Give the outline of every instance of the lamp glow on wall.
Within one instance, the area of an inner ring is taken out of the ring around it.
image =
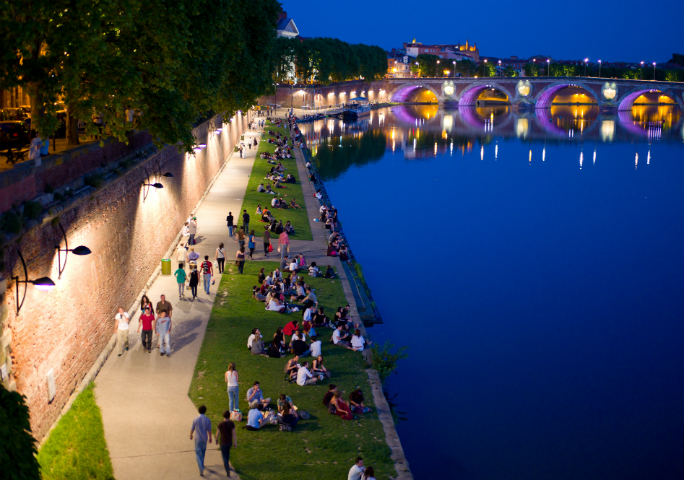
[[[16,287],[15,301],[16,303],[16,315],[18,316],[26,297],[27,289],[27,284],[33,284],[38,289],[44,291],[50,291],[55,287],[55,283],[48,277],[42,277],[35,280],[29,280],[26,264],[20,250],[18,248],[17,252],[21,261],[24,272],[24,280],[21,280],[19,276],[13,277]],[[24,291],[21,302],[19,300],[19,284],[24,283],[25,285]]]
[[[91,250],[87,247],[82,245],[77,247],[73,249],[68,249],[68,242],[66,234],[64,229],[59,222],[59,227],[62,233],[63,238],[65,243],[65,249],[61,249],[59,245],[56,245],[55,248],[58,254],[58,268],[59,274],[58,279],[61,279],[61,276],[66,266],[67,261],[69,252],[70,252],[78,256],[85,256],[91,254]],[[65,253],[65,257],[64,264],[62,264],[61,259],[61,254],[63,252]]]
[[[155,159],[157,164],[158,170],[157,176],[160,177],[173,178],[173,174],[172,174],[169,172],[163,173],[162,175],[161,170],[161,166],[158,159]]]
[[[145,167],[145,171],[147,178],[147,184],[144,180],[142,184],[144,190],[143,191],[143,202],[145,201],[149,193],[150,186],[151,187],[153,187],[157,189],[161,189],[164,188],[162,184],[157,182],[153,183],[150,183],[149,177],[149,173],[148,173],[146,168]]]

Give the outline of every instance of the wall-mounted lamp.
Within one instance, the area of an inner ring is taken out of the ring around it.
[[[65,249],[61,249],[59,245],[56,245],[55,248],[58,253],[58,266],[59,274],[58,279],[61,279],[61,275],[65,269],[69,252],[79,256],[84,256],[88,255],[92,253],[88,247],[84,246],[79,246],[73,249],[68,249],[68,243],[64,228],[62,226],[60,222],[59,225],[65,244]],[[61,252],[65,252],[65,260],[63,266],[61,260]]]
[[[143,195],[144,195],[143,201],[145,201],[147,197],[149,192],[149,188],[152,187],[159,189],[160,189],[164,188],[162,184],[160,183],[150,183],[149,177],[149,173],[148,173],[146,168],[145,167],[145,172],[147,176],[147,184],[144,180],[142,184],[142,185],[144,189]]]
[[[55,287],[55,283],[48,277],[44,277],[34,280],[29,280],[27,270],[26,264],[20,250],[18,248],[17,252],[22,263],[25,280],[20,280],[19,276],[13,277],[16,287],[15,301],[16,303],[16,315],[18,316],[26,297],[27,289],[27,284],[31,283],[38,289],[44,291],[50,291]],[[19,284],[24,282],[25,287],[21,302],[19,302]]]
[[[157,176],[160,177],[173,178],[173,174],[172,174],[169,172],[163,173],[162,175],[161,170],[161,166],[158,159],[155,159],[158,167],[158,172]]]

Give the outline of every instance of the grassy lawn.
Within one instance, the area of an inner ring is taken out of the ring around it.
[[[96,405],[92,383],[76,399],[71,408],[59,422],[50,435],[48,440],[39,452],[38,458],[41,468],[43,480],[60,479],[78,480],[83,479],[114,479],[112,466],[105,440],[100,408]]]
[[[329,414],[321,401],[330,383],[335,383],[345,399],[357,385],[363,388],[367,406],[374,407],[364,363],[360,353],[333,346],[328,342],[332,331],[326,328],[318,332],[323,344],[323,354],[327,368],[332,372],[332,377],[312,386],[301,387],[285,381],[283,370],[288,358],[275,359],[252,355],[246,347],[246,341],[253,328],[259,327],[266,340],[270,340],[277,327],[281,327],[294,318],[301,319],[301,313],[281,314],[264,311],[264,304],[253,299],[250,294],[260,267],[273,270],[277,267],[277,262],[248,262],[241,276],[233,264],[223,276],[198,359],[189,394],[196,406],[205,404],[215,430],[223,411],[229,407],[224,374],[230,361],[235,362],[239,373],[240,403],[245,419],[238,427],[238,448],[231,450],[231,460],[242,479],[316,480],[345,478],[356,456],[363,456],[365,465],[374,466],[378,480],[396,475],[381,424],[375,412],[348,422]],[[245,426],[248,409],[245,396],[254,381],[259,381],[265,396],[272,398],[272,408],[276,410],[275,399],[282,393],[290,396],[297,407],[310,413],[312,418],[300,422],[292,432],[280,432],[276,426],[269,425],[254,433],[239,427]],[[307,278],[307,282],[314,287],[320,304],[329,312],[347,303],[339,279]]]
[[[262,181],[266,185],[273,182],[264,179],[273,165],[260,158],[259,154],[263,152],[273,153],[277,145],[268,143],[268,138],[275,138],[267,134],[269,130],[279,132],[283,135],[289,135],[287,127],[277,128],[274,124],[267,122],[259,147],[258,152],[250,178],[241,210],[238,215],[234,214],[236,220],[241,226],[242,222],[242,210],[246,209],[251,218],[250,229],[255,230],[256,237],[261,237],[265,224],[260,221],[260,217],[255,215],[257,205],[261,204],[262,208],[267,206],[277,220],[282,220],[284,225],[289,219],[295,230],[296,234],[290,238],[298,240],[313,240],[301,186],[302,179],[298,175],[295,158],[282,160],[283,165],[286,169],[285,174],[291,173],[296,178],[297,184],[281,184],[287,187],[286,189],[276,189],[282,198],[289,204],[293,196],[302,209],[279,209],[271,208],[271,202],[273,195],[265,193],[257,193],[257,188]]]

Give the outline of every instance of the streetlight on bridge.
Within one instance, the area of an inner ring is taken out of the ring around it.
[[[640,72],[640,79],[643,79],[643,73],[644,61],[641,61],[640,63],[641,67]]]
[[[482,75],[484,78],[485,74],[484,76],[485,70],[485,64],[487,63],[487,59],[484,59],[483,66],[483,73]]]
[[[550,77],[550,59],[545,60],[547,61],[548,68],[547,69],[547,77]]]
[[[598,62],[599,66],[599,74],[598,76],[600,79],[601,75],[601,68],[602,62],[599,58]]]
[[[655,81],[656,79],[656,62],[653,62],[654,74],[653,80]]]
[[[500,76],[502,76],[501,67],[501,60],[498,60],[498,63]]]
[[[584,74],[585,78],[586,76],[586,72],[588,61],[590,59],[586,58],[584,60],[585,65]]]
[[[453,63],[453,77],[455,78],[456,74],[455,76],[456,70],[456,62],[455,60],[451,63]]]
[[[418,77],[419,73],[419,62],[415,62],[415,64],[417,67],[416,78]]]

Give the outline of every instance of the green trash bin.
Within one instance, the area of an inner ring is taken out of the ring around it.
[[[169,259],[162,259],[161,267],[161,271],[162,275],[171,275],[171,260]]]

